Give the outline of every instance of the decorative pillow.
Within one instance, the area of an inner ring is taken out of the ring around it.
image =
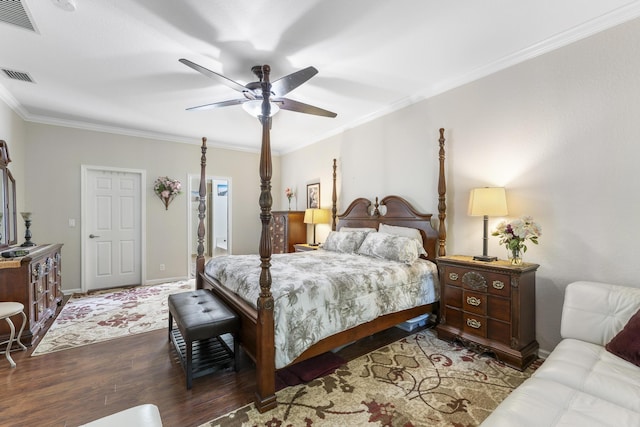
[[[635,365],[640,367],[640,309],[630,319],[623,329],[605,346],[606,350],[627,361]]]
[[[322,247],[326,250],[342,253],[355,253],[362,243],[368,233],[363,231],[355,231],[339,232],[331,231]]]
[[[396,226],[380,223],[378,232],[380,232],[416,239],[422,247],[423,243],[424,245],[422,236],[419,229],[412,228],[408,227]]]
[[[420,254],[418,248],[425,252],[421,245],[415,240],[407,237],[378,232],[379,233],[368,233],[357,252],[358,254],[411,264],[419,258]]]

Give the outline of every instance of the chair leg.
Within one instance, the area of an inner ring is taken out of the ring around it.
[[[10,328],[10,336],[5,353],[5,355],[10,364],[11,368],[15,368],[16,364],[10,355],[10,352],[15,334],[15,328],[13,323],[9,317],[4,318],[7,322]]]

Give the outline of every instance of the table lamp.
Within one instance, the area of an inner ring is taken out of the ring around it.
[[[329,223],[330,215],[329,210],[325,209],[320,209],[315,208],[311,209],[305,209],[304,222],[306,224],[313,224],[313,242],[310,246],[318,246],[318,243],[316,243],[316,225]]]
[[[483,236],[483,254],[473,257],[474,260],[484,261],[489,262],[497,260],[497,257],[491,257],[487,255],[488,237],[488,216],[504,216],[508,213],[507,209],[505,189],[497,187],[485,187],[471,190],[469,202],[468,214],[472,216],[483,216],[484,231]]]

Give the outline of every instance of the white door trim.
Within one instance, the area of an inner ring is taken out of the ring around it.
[[[140,220],[141,228],[140,233],[141,243],[140,241],[141,284],[146,284],[146,199],[145,195],[146,187],[146,170],[88,165],[81,165],[81,236],[81,288],[83,292],[87,292],[87,269],[85,265],[86,261],[86,241],[85,237],[89,231],[86,229],[87,207],[86,193],[87,187],[87,176],[89,171],[104,171],[130,173],[140,175]]]

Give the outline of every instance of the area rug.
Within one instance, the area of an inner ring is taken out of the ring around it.
[[[195,279],[187,280],[157,285],[153,285],[97,291],[86,294],[74,294],[65,305],[32,354],[36,356],[149,331],[166,328],[169,314],[167,303],[168,295],[195,289]]]
[[[468,427],[479,425],[511,391],[532,374],[532,368],[522,372],[508,367],[492,358],[437,339],[432,331],[425,330],[358,358],[339,368],[332,374],[312,381],[306,384],[288,387],[276,393],[278,407],[262,415],[250,404],[205,424],[200,427],[271,426],[386,426],[390,427],[435,426]]]

